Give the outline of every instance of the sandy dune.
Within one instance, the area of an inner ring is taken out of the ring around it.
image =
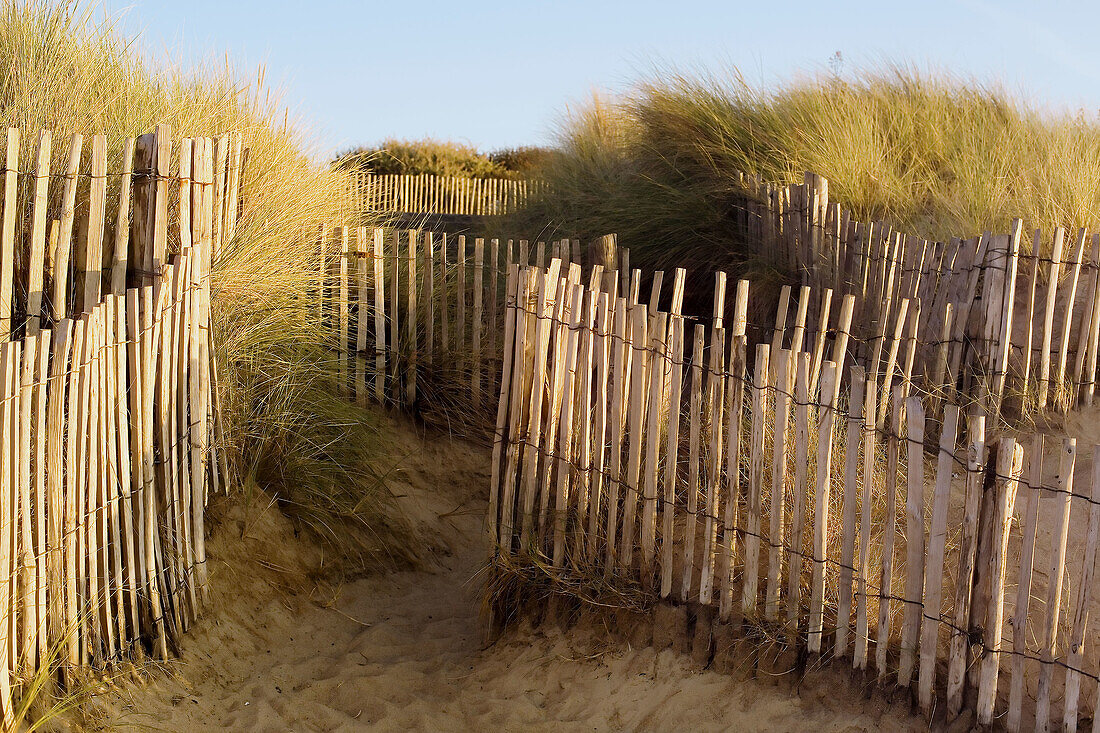
[[[776,686],[693,669],[689,657],[609,641],[604,631],[591,624],[568,630],[516,628],[486,647],[479,612],[479,570],[484,559],[482,511],[488,479],[484,452],[467,444],[442,440],[421,441],[396,423],[398,451],[409,455],[394,486],[438,549],[438,564],[424,571],[377,575],[336,587],[303,582],[324,560],[272,508],[246,526],[245,519],[256,514],[231,509],[210,544],[215,563],[213,608],[187,637],[181,659],[144,686],[129,685],[103,701],[101,725],[166,730],[697,730],[838,731],[923,729],[920,719],[909,717],[904,706],[866,697],[841,675],[829,675],[813,689]]]

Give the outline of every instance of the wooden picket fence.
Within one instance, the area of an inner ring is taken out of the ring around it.
[[[0,680],[0,703],[5,731],[13,724],[14,697],[41,670],[99,667],[133,655],[166,658],[200,610],[206,591],[203,511],[209,494],[227,481],[225,457],[215,449],[220,429],[216,369],[210,341],[210,270],[219,247],[233,239],[237,223],[240,174],[247,157],[238,134],[173,141],[168,126],[159,125],[156,132],[125,141],[120,158],[109,162],[104,135],[93,136],[86,156],[81,135],[71,136],[63,171],[51,170],[51,132],[39,132],[31,170],[19,168],[21,132],[8,130],[0,242]]]
[[[1097,613],[1092,613],[1100,523],[1100,445],[1092,449],[1091,475],[1075,481],[1077,442],[997,432],[979,401],[963,410],[940,392],[921,389],[910,352],[895,370],[873,368],[846,328],[819,328],[811,339],[801,300],[795,326],[767,333],[750,351],[749,282],[741,281],[728,308],[724,272],[715,275],[714,310],[709,320],[681,316],[685,273],[677,271],[669,294],[655,277],[647,306],[633,276],[626,290],[619,272],[553,260],[545,267],[508,266],[500,394],[492,456],[489,527],[493,547],[489,584],[498,616],[511,617],[521,595],[542,606],[548,597],[606,607],[652,607],[658,602],[690,606],[706,634],[748,641],[748,659],[762,675],[792,672],[832,661],[862,671],[884,685],[912,688],[922,712],[945,711],[947,721],[972,708],[981,726],[1002,719],[1009,730],[1046,729],[1055,717],[1070,731],[1096,713],[1098,692]],[[858,300],[845,298],[842,321],[849,324]],[[887,359],[896,360],[899,338],[894,336]]]
[[[994,419],[1000,417],[1003,406],[1020,419],[1050,409],[1064,411],[1078,405],[1091,405],[1095,399],[1100,330],[1100,236],[1081,229],[1072,236],[1062,227],[1047,235],[1037,229],[1031,236],[1031,253],[1022,253],[1023,222],[1015,220],[1011,233],[956,237],[947,242],[933,242],[903,233],[882,222],[858,222],[841,204],[829,201],[828,180],[807,172],[802,185],[774,185],[750,176],[741,176],[746,194],[741,213],[746,236],[762,243],[762,252],[776,252],[779,264],[797,273],[803,285],[813,287],[817,294],[809,312],[810,323],[827,322],[830,293],[854,294],[854,346],[862,359],[880,352],[907,308],[918,346],[916,371],[927,374],[952,400],[978,399]]]
[[[363,202],[366,211],[411,214],[486,216],[510,214],[526,206],[529,199],[542,194],[546,188],[544,182],[532,179],[471,178],[426,174],[412,175],[357,172],[351,175],[351,184],[358,200]]]
[[[465,414],[467,427],[480,420],[490,430],[501,365],[503,308],[507,270],[512,264],[544,266],[552,258],[581,261],[629,258],[629,250],[614,248],[614,237],[602,238],[582,251],[579,241],[566,239],[547,243],[515,238],[470,238],[429,231],[337,226],[321,228],[316,282],[318,321],[337,345],[336,374],[341,389],[358,401],[446,409],[456,419]],[[450,392],[446,396],[433,392],[423,399],[427,385]]]

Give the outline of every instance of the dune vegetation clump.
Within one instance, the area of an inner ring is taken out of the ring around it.
[[[830,199],[840,202],[860,220],[882,220],[907,233],[937,239],[1008,230],[1013,217],[1022,217],[1026,229],[1096,225],[1090,218],[1100,206],[1100,122],[1093,113],[1059,114],[1033,107],[998,88],[908,68],[891,68],[846,79],[834,74],[807,78],[763,90],[748,84],[738,73],[694,75],[662,71],[617,99],[599,97],[571,111],[560,129],[558,154],[548,158],[539,171],[553,193],[522,214],[527,222],[553,221],[561,230],[592,236],[616,231],[620,244],[631,247],[634,262],[653,269],[710,264],[749,274],[772,265],[757,243],[739,241],[735,210],[743,194],[737,172],[759,175],[764,181],[801,183],[806,170],[828,178]]]
[[[400,547],[400,522],[387,511],[392,505],[370,457],[378,438],[368,415],[356,414],[335,391],[333,333],[319,324],[316,312],[318,234],[321,224],[367,224],[356,209],[343,174],[325,164],[307,127],[291,120],[277,93],[265,85],[262,70],[251,80],[224,63],[194,69],[158,68],[145,61],[137,40],[122,35],[115,20],[104,16],[98,6],[77,0],[30,0],[0,5],[0,123],[23,130],[21,168],[31,170],[37,129],[53,130],[53,170],[61,169],[72,133],[106,135],[109,162],[116,166],[126,139],[151,131],[159,123],[169,124],[174,139],[239,132],[249,153],[241,190],[241,215],[234,240],[224,243],[212,269],[212,315],[224,417],[223,435],[236,489],[258,486],[274,494],[286,510],[354,557],[408,552]],[[78,214],[88,206],[86,183],[78,189]],[[109,176],[108,200],[115,206],[118,179]],[[60,200],[60,182],[51,188],[51,200]],[[360,532],[340,532],[343,525],[358,527]]]
[[[377,146],[356,148],[339,154],[334,162],[335,168],[380,174],[415,175],[423,174],[467,178],[525,178],[552,153],[546,149],[533,146],[506,149],[485,153],[473,146],[464,143],[427,138],[419,140],[407,140],[387,139]]]

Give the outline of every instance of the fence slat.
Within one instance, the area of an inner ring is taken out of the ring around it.
[[[742,592],[742,608],[744,616],[751,617],[756,613],[760,565],[760,550],[762,526],[762,498],[764,487],[765,438],[765,417],[768,401],[767,386],[769,382],[769,345],[757,344],[752,389],[752,419],[749,445],[750,463],[747,515],[748,526],[745,543],[745,567]]]
[[[609,294],[601,292],[598,299],[594,346],[596,381],[594,392],[595,402],[594,430],[592,436],[594,450],[589,480],[590,484],[588,531],[585,559],[591,564],[598,551],[600,537],[599,528],[600,518],[604,515],[604,487],[607,482],[606,445],[608,421],[608,394],[611,364],[611,300]],[[679,346],[682,352],[682,336]],[[670,423],[670,432],[674,429]],[[667,590],[662,594],[667,596]]]
[[[4,177],[4,189],[3,218],[0,224],[0,342],[6,342],[12,337],[13,323],[12,324],[16,247],[16,202],[18,186],[20,131],[16,128],[8,128]],[[5,700],[9,698],[4,687],[7,683],[5,679],[0,679],[0,692]],[[0,678],[5,673],[0,670]]]
[[[809,381],[810,355],[800,351],[795,358],[795,416],[794,445],[795,459],[791,514],[790,549],[788,561],[786,622],[787,626],[787,644],[792,645],[797,642],[801,601],[802,555],[806,495],[809,489],[809,475],[810,395]]]
[[[1024,678],[1026,655],[1026,629],[1031,597],[1035,545],[1038,526],[1038,514],[1041,498],[1044,439],[1043,433],[1036,433],[1033,439],[1029,456],[1029,480],[1026,485],[1027,506],[1022,524],[1020,560],[1016,599],[1012,621],[1013,637],[1013,650],[1009,704],[1005,728],[1013,733],[1020,730],[1025,682]]]
[[[666,313],[657,313],[649,341],[650,363],[648,393],[648,408],[646,438],[644,504],[641,520],[641,537],[643,578],[651,577],[654,554],[656,527],[659,453],[660,449],[662,411],[660,407],[664,400],[665,371],[669,368],[666,337],[668,318]],[[645,318],[646,310],[642,307],[640,314]]]
[[[703,548],[700,566],[700,604],[709,605],[714,586],[719,509],[720,474],[722,470],[722,434],[725,379],[723,368],[725,361],[725,329],[715,326],[711,330],[710,365],[708,369],[705,406],[707,410],[707,449],[704,478],[705,494]],[[721,313],[724,308],[725,274],[720,273],[720,287],[716,289],[716,313]],[[717,316],[713,323],[719,323],[721,319]]]
[[[43,287],[47,208],[48,202],[48,187],[50,175],[51,133],[47,130],[42,130],[39,135],[34,186],[31,236],[29,244],[29,260],[26,274],[27,310],[26,335],[35,336],[40,329],[41,316],[43,301]]]
[[[62,195],[62,209],[58,233],[56,255],[54,259],[54,272],[53,291],[51,296],[55,318],[63,318],[68,315],[69,293],[68,281],[70,255],[73,244],[73,225],[75,216],[78,179],[83,137],[75,133],[70,139],[69,152],[64,175],[64,183]],[[84,272],[87,264],[87,250],[84,242],[80,242],[77,260],[78,272]],[[82,298],[77,307],[80,313],[89,311],[94,302],[85,303]],[[81,286],[85,284],[78,279]]]
[[[723,523],[723,563],[721,575],[720,619],[728,621],[733,608],[733,572],[736,560],[736,547],[741,488],[742,425],[745,391],[747,348],[747,315],[749,288],[749,280],[740,280],[737,286],[731,330],[730,349],[728,370],[729,380],[727,391],[726,482],[725,509]]]
[[[821,367],[820,384],[821,403],[817,434],[817,472],[812,563],[813,567],[808,635],[808,651],[817,654],[821,652],[824,622],[825,572],[829,531],[829,515],[831,504],[831,463],[836,412],[835,405],[836,396],[837,364],[826,360]]]
[[[705,333],[705,325],[696,323],[694,330],[693,348],[691,366],[691,386],[689,410],[689,455],[686,516],[684,534],[683,569],[681,587],[681,601],[687,602],[691,594],[695,564],[695,542],[699,524],[700,465],[701,453],[701,415],[703,407],[703,368]]]
[[[476,237],[474,250],[472,340],[471,388],[473,405],[479,406],[481,401],[482,342],[482,332],[484,289],[484,239]]]
[[[501,462],[509,416],[514,409],[511,405],[510,398],[512,390],[512,367],[514,360],[506,357],[503,361],[500,392],[497,409],[496,422],[492,450],[490,493],[488,517],[488,532],[495,549],[499,538],[499,517],[502,485]],[[518,293],[520,274],[519,267],[514,265],[509,268],[506,290],[503,347],[505,355],[514,349],[514,337],[517,332],[516,324],[522,317],[522,312],[519,308]],[[517,437],[509,434],[506,439],[513,442]]]
[[[569,493],[572,476],[573,412],[573,394],[575,385],[580,315],[583,290],[580,286],[574,286],[570,295],[572,305],[569,309],[569,320],[564,362],[565,379],[562,384],[562,397],[560,413],[552,412],[551,419],[560,419],[559,443],[556,455],[557,488],[555,501],[552,562],[554,567],[562,568],[564,564],[567,520],[569,503]]]
[[[384,402],[385,392],[385,379],[387,372],[386,357],[387,351],[386,338],[385,291],[384,260],[384,231],[380,228],[374,229],[372,259],[374,266],[374,311],[375,366],[374,387],[375,399],[380,403]]]
[[[953,405],[948,405],[945,410],[940,442],[931,518],[928,533],[928,551],[925,572],[924,600],[921,626],[918,701],[923,712],[929,714],[932,706],[936,664],[943,584],[944,560],[951,476],[958,429],[959,409]]]
[[[845,455],[841,555],[839,579],[837,627],[835,645],[835,656],[841,658],[847,655],[853,602],[853,571],[855,560],[856,525],[859,454],[862,434],[865,381],[865,370],[860,366],[851,366]]]
[[[1019,473],[1022,469],[1023,449],[1013,438],[1006,436],[999,442],[996,465],[997,474],[994,484],[996,493],[990,545],[992,552],[990,559],[990,601],[984,626],[984,634],[977,708],[978,722],[984,726],[991,725],[994,709],[1001,656],[1000,652],[1002,633],[1004,588],[1010,527],[1016,498]]]
[[[1084,650],[1090,605],[1093,595],[1098,549],[1100,545],[1100,446],[1094,446],[1093,457],[1093,471],[1086,540],[1081,575],[1078,585],[1078,594],[1068,646],[1066,685],[1063,722],[1063,730],[1070,732],[1076,730],[1082,673],[1078,671],[1084,667]]]
[[[537,312],[537,323],[535,331],[535,356],[532,388],[529,412],[530,420],[528,443],[532,446],[539,446],[542,432],[542,408],[544,393],[543,387],[547,365],[546,352],[550,337],[551,316],[554,311],[557,300],[565,297],[559,286],[558,261],[553,261],[541,284]],[[537,489],[538,450],[529,450],[524,452],[524,462],[521,484],[522,510],[521,548],[530,549],[534,527],[533,512]]]
[[[1082,227],[1079,232],[1075,248],[1070,278],[1066,290],[1067,298],[1064,306],[1064,316],[1061,329],[1055,392],[1054,399],[1063,413],[1070,405],[1065,384],[1071,326],[1075,307],[1076,294],[1081,268],[1086,237],[1086,230]]]
[[[769,534],[768,573],[765,600],[765,619],[772,622],[778,619],[783,559],[786,472],[787,464],[787,433],[790,398],[792,391],[791,352],[782,348],[778,353],[773,436],[773,460]]]
[[[353,392],[358,404],[364,408],[367,404],[367,363],[366,358],[371,305],[369,289],[370,285],[370,250],[367,237],[367,228],[361,226],[356,228],[355,251],[355,265],[354,272],[356,280],[355,284],[356,300],[356,350],[354,387]]]
[[[407,295],[406,320],[407,331],[405,347],[407,351],[406,362],[406,400],[408,404],[415,404],[417,399],[418,332],[418,274],[417,269],[418,247],[418,230],[409,230],[407,245],[407,276]]]
[[[1065,231],[1060,227],[1055,230],[1050,262],[1045,305],[1041,351],[1039,357],[1039,380],[1037,400],[1039,410],[1045,409],[1050,388],[1050,362],[1057,289],[1059,281],[1062,253]]]
[[[1057,633],[1060,613],[1070,514],[1071,497],[1076,454],[1076,440],[1072,438],[1063,438],[1056,484],[1055,508],[1057,520],[1052,523],[1053,532],[1050,542],[1048,585],[1042,630],[1041,661],[1035,708],[1035,730],[1047,730],[1049,726],[1052,682],[1055,664]]]
[[[968,446],[965,500],[962,527],[961,548],[954,601],[953,627],[951,631],[948,664],[947,697],[948,715],[953,718],[961,711],[963,690],[970,648],[969,636],[963,631],[969,628],[972,590],[979,539],[979,517],[986,464],[985,419],[984,415],[970,415],[967,420]]]
[[[863,490],[860,508],[860,539],[856,599],[856,625],[855,652],[853,658],[853,668],[863,670],[867,669],[869,638],[868,599],[870,580],[871,517],[872,513],[874,485],[874,472],[876,461],[876,435],[875,430],[877,409],[876,400],[876,385],[872,372],[866,383],[864,395],[863,422]]]
[[[885,505],[886,522],[883,534],[883,543],[879,590],[879,611],[875,664],[879,683],[884,684],[888,675],[887,660],[888,641],[891,636],[893,576],[897,513],[897,483],[904,416],[903,386],[896,386],[891,394],[890,409],[891,425],[886,437],[887,445],[887,460],[885,481],[886,491]]]

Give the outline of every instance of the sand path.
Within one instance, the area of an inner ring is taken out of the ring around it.
[[[285,730],[318,731],[385,730],[789,730],[840,731],[922,729],[901,707],[867,699],[848,685],[832,681],[809,691],[734,680],[727,675],[692,669],[689,658],[667,650],[660,653],[609,642],[599,628],[581,627],[565,632],[520,626],[486,647],[479,612],[479,570],[484,560],[482,515],[487,477],[484,451],[454,440],[422,441],[410,434],[398,438],[408,455],[394,487],[434,540],[438,562],[426,570],[375,576],[306,593],[278,580],[294,573],[287,558],[311,554],[274,509],[242,532],[260,551],[259,560],[233,552],[242,545],[240,521],[228,520],[211,541],[212,556],[221,556],[213,609],[188,635],[182,656],[167,675],[159,675],[145,686],[130,685],[109,697],[102,724],[163,730]]]

